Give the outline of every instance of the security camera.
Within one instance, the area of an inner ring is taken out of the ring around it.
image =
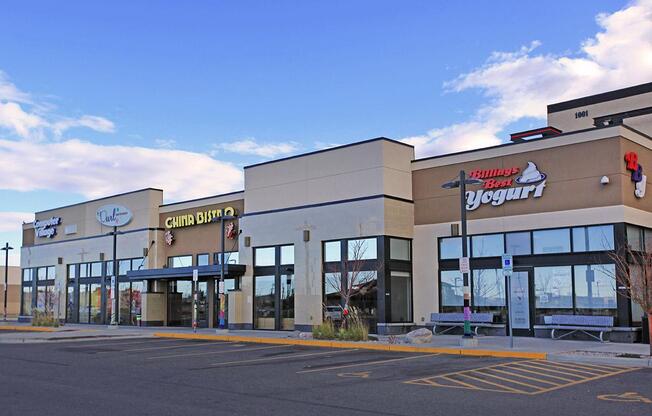
[[[600,182],[602,185],[606,185],[609,184],[610,181],[608,177],[606,176],[602,176],[600,180]]]

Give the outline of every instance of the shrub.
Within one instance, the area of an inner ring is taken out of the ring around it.
[[[359,312],[356,308],[352,308],[346,319],[346,325],[340,329],[337,338],[348,341],[367,341],[369,329],[367,325],[361,317]]]
[[[336,331],[334,326],[331,320],[326,320],[321,324],[313,328],[312,332],[314,339],[323,339],[327,340],[336,338]]]
[[[32,317],[32,325],[34,326],[59,327],[59,319],[55,318],[53,313],[44,311],[34,310]]]

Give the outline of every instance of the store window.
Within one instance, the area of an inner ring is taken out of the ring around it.
[[[235,251],[230,251],[232,252],[224,252],[224,257],[226,265],[231,264],[238,264],[239,262],[239,252]],[[221,264],[221,252],[216,252],[218,253],[214,253],[214,264]]]
[[[102,263],[100,262],[94,262],[90,264],[90,277],[101,277],[102,275]]]
[[[533,232],[534,254],[563,253],[570,252],[570,231],[567,227],[563,229],[539,230]]]
[[[22,299],[21,310],[22,308],[21,315],[28,316],[32,314],[32,301],[33,303],[32,296],[33,290],[32,286],[22,286]]]
[[[477,235],[472,237],[472,257],[490,257],[501,256],[504,252],[504,241],[503,234],[492,234],[488,235]]]
[[[573,293],[572,274],[570,266],[553,266],[551,267],[535,267],[534,272],[536,308],[541,309],[552,309],[556,310],[573,308]]]
[[[626,233],[627,243],[630,250],[635,251],[644,251],[643,242],[643,233],[641,228],[633,225],[627,224],[626,229]]]
[[[67,273],[68,279],[74,279],[76,276],[76,265],[72,264],[71,265],[67,265]]]
[[[479,269],[473,271],[473,279],[472,283],[473,291],[472,298],[474,307],[502,307],[506,306],[505,288],[506,284],[505,278],[501,269]]]
[[[439,258],[443,260],[444,259],[459,259],[462,255],[462,237],[447,237],[439,239]],[[470,242],[471,238],[467,238],[467,253],[470,253]]]
[[[464,294],[463,275],[457,270],[448,270],[439,272],[441,276],[440,285],[441,307],[459,307],[463,306],[464,299],[463,294]],[[442,310],[444,313],[450,310]]]
[[[358,239],[348,240],[348,260],[372,260],[377,258],[377,242],[375,238],[370,238],[366,239]]]
[[[23,282],[32,282],[33,278],[33,269],[23,269]]]
[[[286,245],[280,247],[280,257],[281,264],[285,265],[290,264],[294,264],[294,245]]]
[[[198,254],[197,257],[197,266],[208,266],[210,262],[209,263],[210,258],[209,254]]]
[[[572,228],[573,242],[573,252],[599,251],[614,250],[614,230],[613,225],[605,225],[603,226],[578,227]]]
[[[390,238],[390,259],[392,260],[411,261],[411,247],[410,240],[393,238]]]
[[[505,234],[506,246],[506,253],[514,255],[530,255],[532,251],[531,248],[531,236],[529,232],[515,232]]]
[[[337,262],[341,261],[341,241],[330,241],[328,242],[324,242],[324,262]]]
[[[334,273],[325,273],[324,278],[325,305],[329,306],[336,306],[341,304],[341,295],[340,297],[342,278],[341,273],[338,272]]]
[[[119,267],[118,274],[121,276],[126,276],[128,271],[132,270],[132,264],[131,260],[127,259],[123,260],[119,260],[118,263],[118,269]]]
[[[192,262],[192,257],[194,256],[189,255],[185,255],[183,256],[179,256],[169,257],[168,260],[168,267],[173,268],[186,267],[190,267],[193,265]]]
[[[275,254],[276,252],[275,247],[267,247],[263,248],[255,248],[255,266],[275,266]]]
[[[617,298],[615,274],[615,264],[601,264],[599,265],[582,265],[574,266],[575,290],[575,300],[577,309],[617,309]]]

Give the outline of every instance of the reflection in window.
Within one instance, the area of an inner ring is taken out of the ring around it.
[[[255,299],[254,303],[255,319],[255,329],[275,329],[276,307],[276,300],[275,275],[268,275],[266,276],[255,276]]]
[[[127,272],[131,270],[131,260],[119,260],[118,265],[119,269],[118,271],[119,275],[123,276],[127,274]]]
[[[45,267],[41,267],[37,269],[37,279],[38,281],[47,280],[47,270]]]
[[[628,224],[626,227],[626,231],[627,243],[630,249],[636,251],[643,251],[643,240],[642,231],[639,227],[632,225]]]
[[[391,305],[390,318],[390,322],[407,322],[411,321],[412,313],[411,309],[412,303],[412,289],[411,274],[408,272],[390,271],[390,301]]]
[[[179,256],[169,257],[168,260],[168,267],[172,268],[187,267],[191,267],[192,265],[192,257],[191,255],[187,255],[185,256]]]
[[[377,259],[377,242],[375,238],[369,238],[367,239],[357,239],[348,241],[348,260],[362,260]]]
[[[30,286],[22,286],[22,310],[21,315],[32,315],[32,294],[33,288]]]
[[[230,264],[238,264],[239,262],[239,252],[235,251],[231,251],[233,252],[225,252],[224,255],[225,262],[227,265]],[[214,264],[221,264],[221,254],[223,253],[217,252],[219,253],[214,253]]]
[[[452,237],[450,238],[444,238],[440,239],[440,255],[440,259],[457,259],[462,257],[462,250],[461,237]]]
[[[325,302],[327,306],[333,306],[340,305],[341,298],[340,294],[341,282],[342,278],[340,272],[336,273],[325,273],[324,278]]]
[[[483,306],[489,307],[494,306],[506,306],[505,295],[505,278],[501,269],[481,269],[479,270],[473,270],[473,305],[478,307]]]
[[[559,253],[570,252],[570,230],[565,228],[566,229],[539,230],[533,232],[534,254]]]
[[[573,251],[577,252],[614,250],[614,233],[612,225],[605,225],[603,226],[579,227],[573,228]]]
[[[275,266],[275,247],[267,247],[265,248],[255,248],[255,266]]]
[[[350,306],[357,308],[364,319],[371,320],[376,318],[377,294],[377,271],[360,271],[358,272],[348,272],[348,284],[351,289]]]
[[[73,264],[67,266],[67,275],[68,279],[74,279],[76,276],[76,266]]]
[[[394,238],[390,238],[390,259],[395,260],[411,261],[410,244],[410,240],[398,239]]]
[[[324,261],[326,262],[341,261],[341,241],[330,241],[328,242],[324,242]]]
[[[506,243],[506,250],[508,254],[517,255],[527,255],[531,254],[531,247],[530,232],[516,232],[514,233],[508,233],[505,235]]]
[[[198,254],[197,257],[197,266],[205,266],[209,265],[209,258],[210,258],[209,254]]]
[[[32,272],[33,269],[23,269],[23,282],[31,282],[33,273]]]
[[[90,264],[91,275],[90,273],[91,278],[92,277],[101,277],[102,275],[102,263],[100,262],[94,262]]]
[[[571,266],[555,266],[553,267],[537,267],[534,269],[535,275],[535,287],[536,307],[543,309],[559,309],[572,308],[573,304],[572,297],[573,290],[572,285]]]
[[[575,290],[576,308],[581,309],[616,309],[616,294],[615,265],[611,264],[603,264],[601,265],[582,265],[574,266],[575,282]]]
[[[501,256],[504,252],[504,245],[503,234],[493,234],[489,235],[478,235],[472,237],[472,257],[484,257]]]
[[[441,282],[440,286],[441,298],[441,306],[463,306],[463,288],[464,290],[463,281],[463,276],[458,270],[450,270],[448,271],[441,271]]]

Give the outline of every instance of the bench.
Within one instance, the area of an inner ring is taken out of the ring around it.
[[[611,316],[575,315],[553,315],[544,317],[544,325],[539,325],[536,327],[547,329],[551,329],[551,338],[557,340],[568,336],[578,332],[583,333],[593,338],[602,342],[606,342],[603,334],[613,332],[614,318]],[[558,336],[554,335],[558,332],[562,333]],[[598,336],[593,334],[597,332]]]
[[[431,313],[430,322],[426,325],[433,326],[433,335],[442,335],[456,328],[463,328],[464,324],[464,313]],[[493,323],[494,319],[494,313],[471,313],[470,320],[472,330],[477,336],[479,328],[504,328],[505,324],[497,324]],[[437,332],[437,327],[446,327],[446,329],[440,332]]]

